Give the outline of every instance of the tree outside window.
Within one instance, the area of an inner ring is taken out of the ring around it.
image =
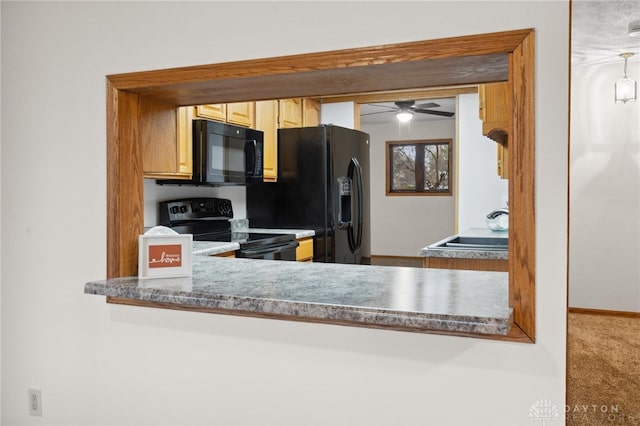
[[[386,180],[386,195],[451,195],[451,139],[429,140],[386,141],[386,163],[387,167]]]

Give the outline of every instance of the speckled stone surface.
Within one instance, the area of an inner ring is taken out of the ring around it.
[[[296,239],[306,238],[307,237],[311,237],[315,235],[315,232],[312,230],[292,229],[288,229],[254,228],[249,228],[249,232],[256,233],[261,233],[284,234],[294,234]]]
[[[85,285],[85,293],[230,311],[237,313],[272,315],[282,318],[287,316],[330,322],[391,327],[395,329],[448,331],[482,334],[507,334],[511,322],[512,310],[508,305],[508,273],[494,272],[312,263],[243,259],[226,259],[204,256],[193,256],[193,276],[189,278],[166,278],[138,280],[137,276],[90,282]]]
[[[207,256],[221,254],[239,250],[240,245],[236,242],[220,242],[198,241],[193,241],[192,252],[193,255],[202,255]]]
[[[492,231],[486,228],[473,228],[424,247],[418,251],[418,255],[422,257],[456,258],[475,259],[483,259],[508,260],[508,251],[495,250],[469,249],[437,248],[430,247],[454,236],[469,237],[498,238],[508,238],[508,231]]]
[[[460,258],[471,259],[487,259],[508,260],[508,251],[488,250],[482,250],[462,249],[458,250],[449,248],[443,249],[425,247],[419,250],[418,255],[422,257]]]
[[[249,220],[245,218],[243,219],[231,219],[229,220],[232,233],[233,232],[247,232],[246,230],[248,229],[249,225]]]

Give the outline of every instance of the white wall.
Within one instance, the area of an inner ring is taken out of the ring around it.
[[[396,3],[230,2],[1,2],[2,12],[2,378],[3,425],[302,424],[445,424],[530,425],[530,407],[542,398],[562,408],[565,386],[567,195],[567,97],[569,9],[567,2],[441,2],[408,2],[400,9]],[[109,74],[507,30],[536,27],[536,201],[537,343],[533,345],[454,337],[108,305],[102,297],[82,294],[85,281],[104,278],[106,271],[106,205],[105,75]],[[42,389],[43,418],[27,415],[26,388]],[[224,43],[223,34],[233,34],[233,43]],[[315,17],[299,24],[301,15]]]
[[[478,116],[479,104],[478,94],[465,94],[458,97],[458,132],[459,138],[458,145],[459,177],[458,188],[459,194],[458,217],[458,231],[464,231],[470,228],[486,228],[486,214],[496,209],[506,207],[508,198],[508,180],[502,179],[497,175],[496,167],[497,155],[497,143],[482,135],[482,123]]]
[[[242,186],[204,187],[190,186],[168,185],[157,185],[155,180],[151,179],[144,179],[144,223],[145,227],[158,225],[158,202],[174,199],[193,197],[206,197],[225,198],[231,200],[234,214],[234,219],[242,219],[246,218],[246,187]]]
[[[455,120],[436,120],[432,121],[412,121],[406,124],[398,123],[390,123],[361,125],[361,130],[370,134],[371,190],[371,255],[417,256],[419,249],[442,239],[454,233],[455,212],[454,193],[450,196],[389,196],[385,195],[386,177],[385,166],[386,162],[385,143],[389,141],[421,139],[452,139],[452,147],[455,143]],[[451,171],[452,177],[455,171]]]
[[[570,254],[569,305],[573,307],[640,312],[640,106],[638,102],[614,103],[614,83],[623,76],[623,63],[620,59],[608,64],[573,66],[572,73],[570,222]],[[640,80],[638,60],[628,64],[628,75],[636,81]]]
[[[2,133],[0,130],[0,223],[2,223]],[[2,290],[2,262],[0,262],[0,318],[2,318],[2,296],[1,298]],[[2,93],[2,58],[0,54],[0,94]],[[2,365],[2,330],[0,326],[0,365]],[[2,226],[0,226],[0,259],[2,259]],[[2,370],[0,367],[0,396],[2,393]],[[2,404],[0,399],[0,425],[2,421]],[[0,102],[0,123],[2,123],[2,102]],[[2,36],[1,25],[0,28],[0,46],[2,46]],[[0,5],[0,23],[2,20],[2,8]],[[0,53],[2,49],[0,47]]]
[[[321,120],[322,124],[332,124],[334,125],[352,129],[355,127],[354,118],[354,109],[355,105],[354,102],[339,102],[337,103],[329,103],[321,105]]]

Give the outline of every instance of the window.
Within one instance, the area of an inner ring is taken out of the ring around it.
[[[387,166],[386,181],[386,195],[451,195],[451,139],[432,140],[386,141],[386,162]]]

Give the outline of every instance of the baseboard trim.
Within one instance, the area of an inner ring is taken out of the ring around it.
[[[417,256],[407,256],[387,255],[371,255],[371,259],[401,259],[414,260],[418,260],[422,261],[423,257]]]
[[[608,310],[585,308],[568,307],[568,313],[584,314],[599,315],[613,316],[633,318],[640,318],[640,312],[639,312]]]
[[[406,256],[384,255],[372,255],[370,264],[374,265],[385,266],[399,266],[412,267],[423,268],[423,258],[418,256]]]

